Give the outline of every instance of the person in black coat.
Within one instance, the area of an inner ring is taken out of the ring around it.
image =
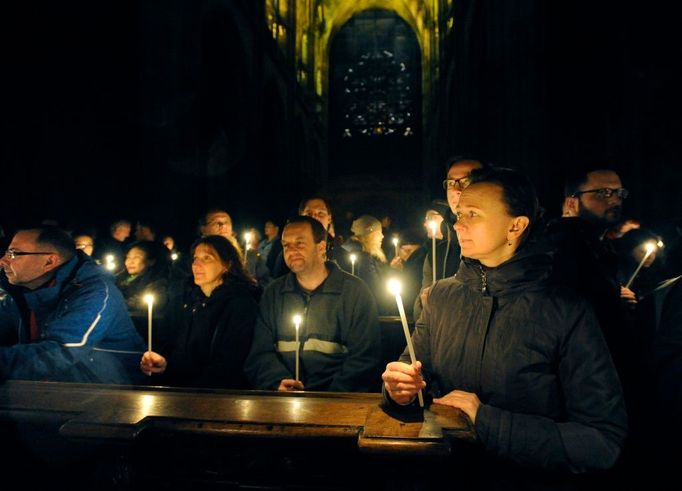
[[[248,388],[243,366],[251,345],[261,291],[254,280],[245,269],[234,246],[225,237],[213,235],[198,239],[191,247],[193,282],[171,300],[174,330],[173,340],[162,353],[147,351],[142,357],[140,365],[143,372],[150,376],[164,374],[158,380],[166,385],[240,389]]]
[[[457,208],[458,219],[455,227],[463,258],[456,276],[437,281],[430,291],[428,301],[412,335],[416,359],[412,364],[406,349],[399,362],[389,362],[383,375],[386,403],[397,412],[403,406],[415,405],[419,390],[425,389],[435,405],[455,406],[467,415],[477,435],[477,448],[483,452],[479,465],[450,477],[467,484],[463,487],[478,489],[536,489],[543,484],[562,489],[573,480],[571,475],[612,468],[620,453],[628,427],[625,406],[616,371],[594,313],[586,301],[568,290],[546,284],[551,270],[551,257],[546,251],[534,249],[531,233],[537,223],[539,206],[533,186],[525,176],[510,169],[490,169],[471,172],[471,184],[463,192]],[[476,481],[476,487],[462,479],[467,475]]]
[[[124,263],[125,269],[115,277],[117,286],[125,299],[128,311],[138,332],[144,340],[147,335],[147,304],[144,299],[146,294],[152,294],[154,298],[154,343],[163,343],[167,332],[167,323],[166,314],[168,282],[168,262],[165,249],[161,243],[143,240],[134,242],[127,249]]]

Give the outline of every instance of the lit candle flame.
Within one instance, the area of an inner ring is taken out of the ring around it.
[[[401,285],[400,281],[394,278],[393,278],[388,281],[388,289],[391,294],[395,295],[399,295],[401,292]]]
[[[110,271],[112,271],[116,269],[115,257],[111,254],[107,254],[105,257],[105,268]]]
[[[646,253],[645,254],[632,275],[626,284],[624,288],[630,288],[636,277],[642,268],[649,256],[653,253],[656,248],[657,243],[650,241],[644,244]]]
[[[428,223],[428,225],[433,235],[435,236],[436,232],[438,226],[436,221],[434,220],[429,220]]]

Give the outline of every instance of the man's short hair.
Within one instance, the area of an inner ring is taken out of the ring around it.
[[[36,241],[36,245],[44,245],[53,248],[64,261],[68,261],[74,256],[76,252],[73,239],[66,231],[58,227],[49,225],[51,226],[40,226],[33,228],[22,230],[26,232],[34,232],[37,234]]]
[[[327,233],[322,225],[319,221],[314,218],[308,216],[298,215],[292,217],[288,219],[285,226],[291,224],[299,224],[306,223],[311,226],[312,233],[314,241],[316,244],[322,241],[325,241],[327,237]]]
[[[131,227],[132,229],[132,225],[130,221],[125,219],[121,219],[113,222],[110,227],[110,232],[113,233],[114,231],[120,227],[124,226]]]
[[[332,209],[331,209],[329,197],[323,194],[314,194],[304,197],[300,202],[298,208],[298,213],[302,214],[304,210],[307,203],[312,200],[320,200],[324,202],[326,208],[328,213],[333,216]]]
[[[576,193],[580,191],[581,186],[587,183],[588,179],[588,174],[599,171],[609,171],[620,175],[617,170],[606,164],[596,163],[597,164],[592,164],[580,166],[573,168],[571,173],[566,178],[564,184],[564,198],[571,197]]]
[[[232,220],[231,216],[224,208],[218,207],[211,207],[204,212],[199,218],[199,226],[202,227],[208,225],[207,219],[209,215],[216,214],[226,214]]]
[[[489,165],[478,156],[466,154],[459,154],[450,157],[446,159],[445,164],[445,172],[446,176],[452,166],[460,162],[465,161],[474,161],[480,163],[481,168],[485,168]]]

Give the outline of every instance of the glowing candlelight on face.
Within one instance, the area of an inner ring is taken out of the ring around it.
[[[401,291],[401,283],[396,279],[392,279],[388,281],[388,289],[395,297],[401,320],[408,350],[413,367],[416,362],[416,357],[413,346],[404,308],[400,293]],[[421,389],[418,391],[419,407],[424,407],[423,395]]]
[[[253,238],[253,234],[250,232],[245,232],[244,234],[245,246],[245,250],[247,250],[248,251],[250,247],[252,238]]]
[[[351,274],[354,275],[355,265],[357,258],[356,254],[352,254],[350,255],[351,267]]]
[[[648,242],[645,244],[646,252],[640,263],[630,278],[624,288],[630,288],[631,285],[639,272],[648,258],[654,251],[656,247],[656,243],[652,242]]]
[[[301,321],[302,320],[301,316],[297,314],[293,316],[293,321],[295,325],[295,341],[296,345],[295,354],[295,380],[298,381],[300,380],[299,371],[299,350],[300,348],[299,333]]]
[[[432,284],[436,282],[436,232],[438,224],[435,220],[429,220],[428,225],[431,231],[432,241]]]
[[[393,257],[397,257],[398,255],[398,248],[399,240],[398,236],[394,236],[392,240],[392,242],[394,246],[395,252],[395,256]]]
[[[154,296],[151,294],[147,294],[143,297],[148,306],[148,351],[151,352],[152,350],[152,311],[154,300]]]

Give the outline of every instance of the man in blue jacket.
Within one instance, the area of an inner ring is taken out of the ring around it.
[[[0,261],[0,380],[13,379],[105,383],[130,383],[138,380],[138,360],[145,347],[131,321],[121,294],[112,281],[112,277],[91,259],[75,249],[69,235],[58,227],[46,226],[38,228],[19,230],[13,238],[7,250]]]

